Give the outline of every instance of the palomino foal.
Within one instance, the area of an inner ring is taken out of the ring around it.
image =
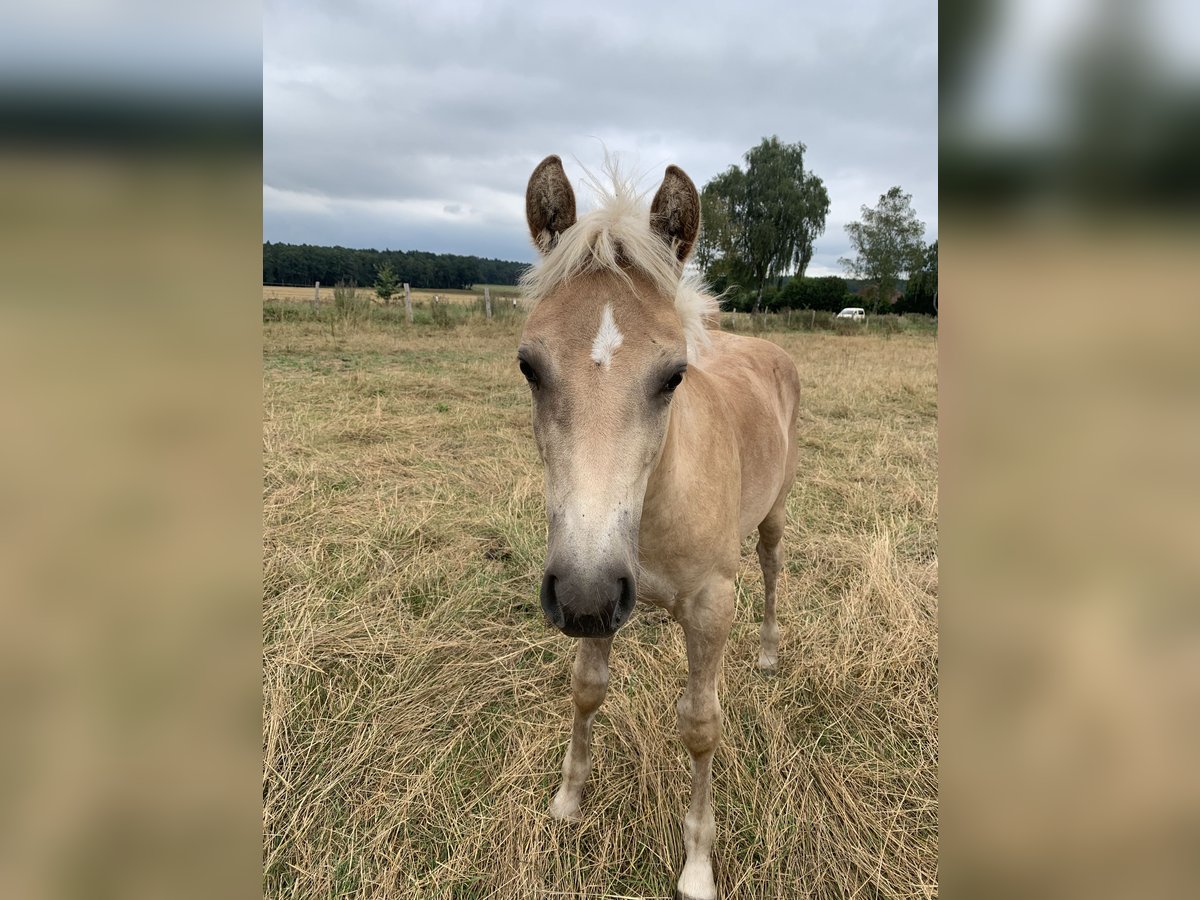
[[[700,199],[689,176],[672,165],[648,210],[614,171],[612,190],[601,189],[600,208],[576,219],[575,197],[558,157],[550,156],[535,169],[527,186],[527,224],[543,259],[522,281],[531,308],[518,353],[520,370],[531,386],[534,434],[545,468],[549,544],[540,601],[548,620],[569,636],[580,638],[572,679],[574,722],[560,788],[550,807],[555,818],[578,818],[582,788],[591,768],[591,725],[606,693],[612,636],[630,618],[637,598],[666,609],[685,631],[689,680],[677,705],[679,732],[692,760],[692,793],[684,824],[686,859],[678,885],[681,897],[709,900],[717,895],[710,856],[714,833],[710,772],[723,721],[716,685],[734,611],[734,584],[742,539],[756,528],[766,592],[759,667],[775,668],[779,641],[774,604],[787,496],[795,476],[798,375],[789,355],[769,342],[705,330],[704,319],[716,311],[716,301],[682,270],[700,230]]]

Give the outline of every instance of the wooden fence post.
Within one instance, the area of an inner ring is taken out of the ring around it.
[[[413,317],[410,287],[410,283],[404,283],[405,306],[407,322],[411,325],[413,322]]]
[[[314,286],[313,307],[314,311],[319,310],[320,298],[320,282],[316,281]]]
[[[490,288],[485,285],[484,288],[484,294],[485,312],[486,318],[490,320],[492,317],[492,310],[490,294]]]

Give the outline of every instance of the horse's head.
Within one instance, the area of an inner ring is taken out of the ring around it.
[[[699,297],[682,277],[683,265],[697,237],[700,221],[700,200],[693,182],[678,167],[670,166],[648,212],[618,177],[600,208],[576,220],[574,193],[558,157],[550,156],[535,169],[527,186],[526,209],[530,232],[543,258],[524,283],[533,302],[518,352],[519,369],[531,387],[534,433],[545,468],[549,537],[540,604],[551,622],[569,636],[602,637],[611,635],[632,615],[636,593],[638,532],[648,480],[662,453],[673,397],[686,374],[689,346],[702,332]]]

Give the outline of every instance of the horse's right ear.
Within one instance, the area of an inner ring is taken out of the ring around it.
[[[576,222],[576,208],[574,192],[567,178],[560,158],[554,154],[545,158],[534,170],[529,180],[526,195],[526,216],[532,239],[539,251],[544,254],[553,249],[560,235]]]
[[[693,182],[683,170],[671,164],[666,170],[663,182],[652,201],[650,212],[650,228],[663,238],[681,263],[686,261],[698,237],[701,219],[700,197]]]

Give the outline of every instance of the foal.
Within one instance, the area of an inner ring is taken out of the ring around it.
[[[614,171],[612,190],[601,189],[601,206],[577,220],[574,193],[557,156],[539,163],[527,184],[526,213],[531,236],[543,259],[522,281],[532,306],[518,351],[519,367],[532,390],[534,436],[545,467],[548,551],[540,600],[548,620],[567,635],[580,638],[572,679],[574,724],[551,814],[564,819],[579,817],[581,790],[591,768],[590,729],[606,692],[611,641],[640,599],[665,609],[684,628],[690,677],[677,707],[680,734],[692,760],[692,792],[683,828],[687,857],[677,886],[681,897],[704,900],[717,896],[710,856],[714,833],[711,793],[712,761],[723,723],[717,688],[722,656],[734,613],[734,584],[742,539],[756,528],[766,593],[759,666],[768,671],[776,667],[778,643],[775,602],[786,502],[796,469],[795,427],[800,383],[790,356],[770,342],[705,330],[704,320],[716,312],[716,303],[683,268],[700,230],[700,202],[695,186],[682,170],[670,165],[648,211]]]

